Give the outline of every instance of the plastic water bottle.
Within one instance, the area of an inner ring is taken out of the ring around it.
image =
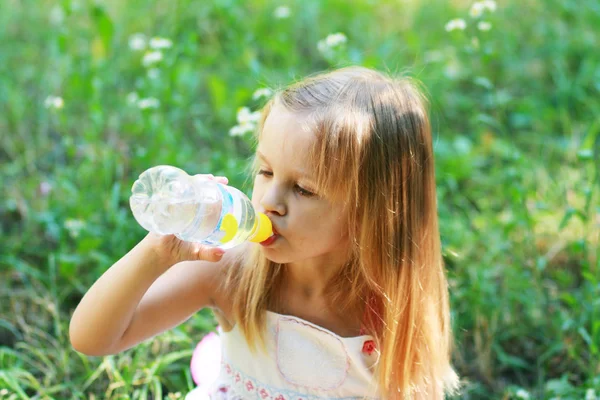
[[[234,247],[247,240],[259,243],[273,235],[271,221],[262,213],[256,212],[247,196],[237,189],[197,176],[191,176],[177,167],[162,165],[153,167],[142,173],[133,185],[130,204],[134,217],[142,227],[148,231],[163,234],[174,234],[183,241],[197,242],[210,246],[217,246],[225,249]]]

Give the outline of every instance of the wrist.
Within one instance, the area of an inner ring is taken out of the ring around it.
[[[150,263],[160,271],[161,273],[167,270],[178,262],[172,255],[171,253],[164,250],[164,236],[156,233],[149,232],[146,236],[140,243],[150,258]]]

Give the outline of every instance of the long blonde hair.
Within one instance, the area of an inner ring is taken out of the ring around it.
[[[382,398],[443,398],[444,393],[453,393],[458,387],[458,378],[451,366],[452,340],[447,282],[442,259],[438,224],[432,139],[425,99],[414,80],[406,78],[394,78],[363,67],[348,67],[310,77],[277,92],[264,108],[257,136],[259,141],[262,127],[274,104],[283,105],[286,110],[308,116],[317,137],[312,155],[317,179],[317,191],[334,200],[347,202],[349,234],[352,242],[352,258],[329,283],[329,303],[340,309],[353,309],[358,303],[363,306],[367,331],[374,336],[381,355],[374,371]],[[266,259],[257,245],[235,267],[229,270],[225,285],[232,298],[232,315],[252,350],[258,342],[264,347],[266,311],[276,303],[276,290],[284,267]]]

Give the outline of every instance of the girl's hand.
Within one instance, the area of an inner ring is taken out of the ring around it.
[[[163,235],[152,232],[148,234],[147,239],[152,241],[153,247],[159,258],[168,260],[169,266],[184,261],[194,261],[201,260],[215,262],[220,260],[224,254],[224,250],[217,247],[206,246],[196,243],[184,241],[178,238],[174,235]],[[216,177],[211,174],[199,174],[193,176],[202,179],[214,180],[219,183],[227,184],[229,180],[225,177]]]

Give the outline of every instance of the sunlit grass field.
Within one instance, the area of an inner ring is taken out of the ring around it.
[[[72,350],[68,338],[69,317],[83,294],[100,275],[144,236],[127,205],[132,183],[146,168],[160,164],[175,165],[191,173],[210,173],[227,176],[232,185],[249,191],[246,167],[254,145],[250,137],[255,114],[273,90],[314,73],[343,65],[362,65],[420,79],[429,97],[435,144],[440,224],[450,288],[455,346],[454,364],[463,381],[463,399],[599,399],[600,387],[600,3],[596,0],[461,1],[371,0],[336,1],[196,0],[164,1],[5,0],[0,2],[0,395],[0,399],[179,399],[194,387],[188,365],[195,344],[216,325],[210,312],[204,310],[181,326],[115,357],[87,357]]]

